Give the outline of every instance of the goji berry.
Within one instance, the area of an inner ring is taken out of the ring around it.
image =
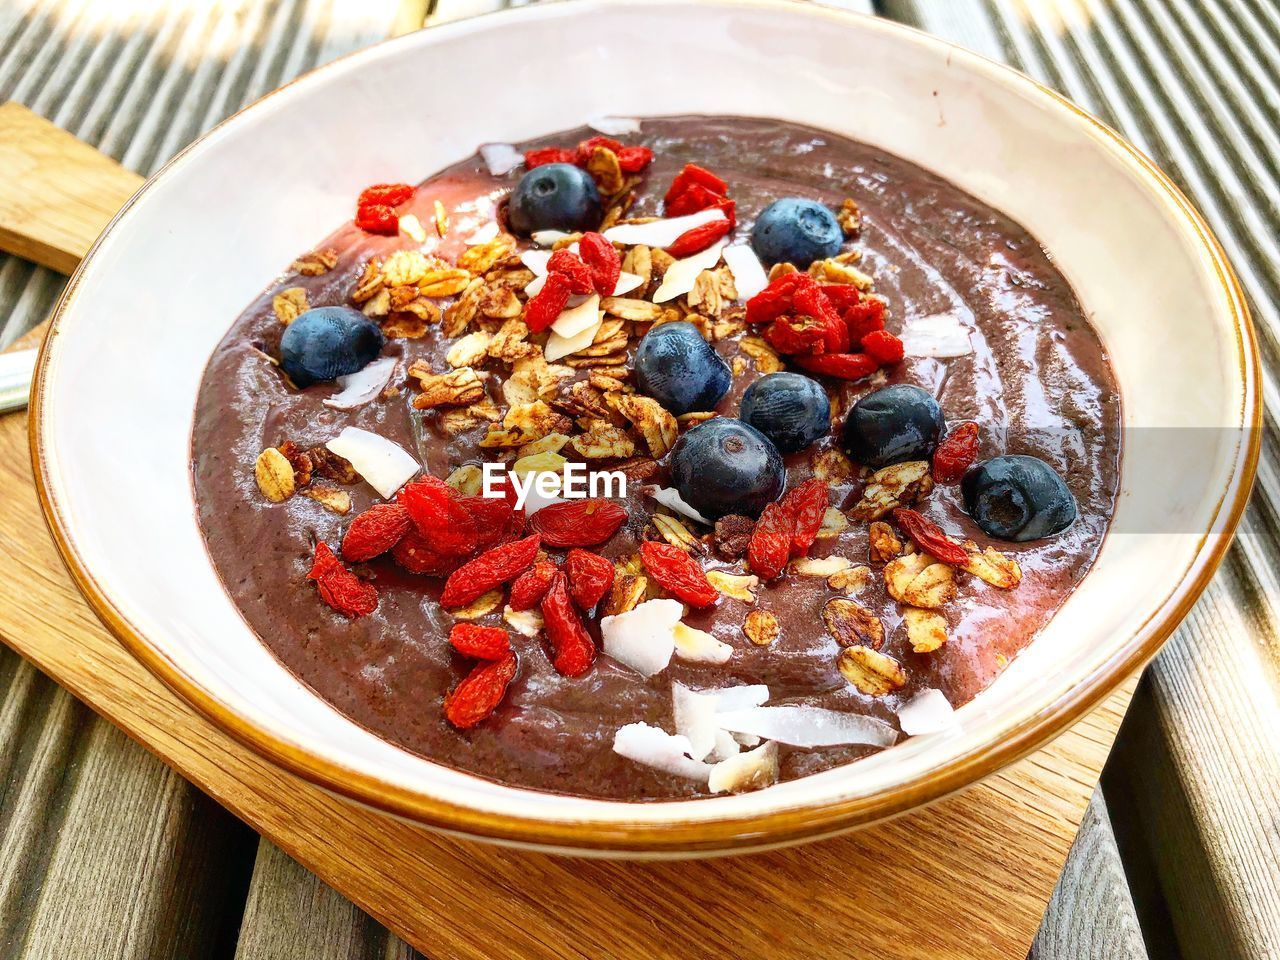
[[[577,548],[569,550],[565,563],[565,572],[568,582],[568,589],[571,596],[581,609],[588,610],[596,606],[613,584],[615,572],[612,563],[602,556]]]
[[[540,547],[540,537],[536,534],[521,540],[491,548],[455,570],[446,581],[440,600],[441,606],[454,607],[466,605],[487,592],[515,578],[532,564]]]
[[[575,150],[578,164],[585,165],[591,158],[596,149],[608,149],[616,155],[624,148],[618,140],[602,135],[598,135],[580,142]]]
[[[763,580],[771,580],[780,575],[790,559],[795,525],[790,513],[778,502],[767,504],[753,530],[747,553],[748,567]]]
[[[557,571],[541,604],[546,633],[552,650],[552,663],[557,671],[567,677],[579,676],[589,669],[596,655],[596,649],[569,597],[565,575]]]
[[[459,497],[456,502],[471,516],[476,533],[475,550],[485,550],[516,538],[522,532],[524,524],[523,511],[518,511],[505,498],[477,496]]]
[[[935,483],[942,484],[953,484],[959,482],[977,457],[979,446],[979,431],[978,424],[974,422],[964,422],[952,429],[934,451],[932,463],[932,472]]]
[[[509,653],[501,659],[477,665],[444,699],[444,716],[457,729],[470,729],[487,719],[501,702],[517,670],[517,661],[514,653]]]
[[[785,315],[779,317],[762,331],[763,338],[779,353],[791,355],[806,355],[825,352],[826,332],[823,322],[816,318]]]
[[[677,259],[688,257],[705,250],[731,230],[732,224],[728,219],[722,219],[709,222],[693,228],[680,235],[671,245],[665,248],[665,252]]]
[[[848,330],[839,314],[834,309],[818,284],[799,284],[795,290],[792,307],[795,313],[801,316],[808,316],[818,320],[822,327],[824,339],[824,353],[843,353],[848,351],[850,345]]]
[[[727,198],[723,198],[713,205],[714,207],[721,210],[724,214],[729,223],[731,229],[736,226],[736,201]]]
[[[808,274],[800,272],[783,275],[774,280],[763,290],[746,302],[746,319],[749,324],[756,325],[769,323],[791,310],[796,289],[802,285],[817,283]]]
[[[566,148],[549,147],[529,150],[524,153],[524,162],[527,169],[533,169],[542,165],[553,163],[567,163],[574,164],[577,160],[576,151]]]
[[[583,234],[579,241],[580,256],[590,270],[595,291],[601,296],[611,296],[617,285],[621,270],[621,258],[615,247],[599,233],[589,232]]]
[[[905,508],[898,508],[893,511],[893,517],[903,531],[923,551],[943,562],[955,566],[963,566],[967,561],[967,553],[964,547],[950,538],[935,524],[913,510]]]
[[[479,542],[479,534],[475,521],[464,505],[460,503],[456,492],[435,477],[419,479],[406,485],[396,497],[406,507],[417,530],[429,539],[437,552],[458,557],[469,555],[476,550]]]
[[[861,345],[864,339],[870,334],[883,329],[886,307],[882,301],[867,299],[843,311],[842,316],[849,331],[851,343]]]
[[[342,557],[353,562],[363,562],[386,552],[396,545],[411,528],[412,522],[407,510],[400,503],[380,503],[372,506],[353,519],[344,536],[341,546]]]
[[[585,547],[598,545],[610,539],[627,518],[626,510],[611,501],[599,498],[582,498],[553,503],[537,511],[530,519],[530,527],[541,535],[545,544],[554,547]]]
[[[884,330],[874,330],[864,335],[861,341],[862,350],[882,365],[894,364],[902,361],[904,357],[904,344],[898,337]]]
[[[650,576],[667,592],[693,607],[706,607],[715,603],[719,595],[715,587],[711,585],[702,568],[692,556],[683,550],[670,544],[647,541],[640,546],[640,557]]]
[[[568,284],[572,294],[582,295],[593,292],[594,287],[592,271],[580,257],[566,248],[552,252],[547,264],[548,273],[562,276]]]
[[[522,611],[531,609],[541,602],[558,570],[555,564],[549,560],[536,562],[531,568],[523,573],[513,582],[510,593],[509,604],[513,611]]]
[[[371,613],[378,607],[378,595],[373,585],[357,577],[343,566],[325,542],[320,541],[315,544],[312,566],[307,576],[316,583],[317,589],[322,600],[338,613],[352,619]]]
[[[861,302],[862,296],[858,288],[852,284],[821,284],[821,289],[830,304],[838,312],[857,305]]]
[[[692,183],[683,191],[666,202],[664,208],[665,214],[669,217],[685,216],[715,206],[723,199],[723,194],[715,192],[700,184]]]
[[[846,353],[842,354],[825,354],[813,356],[797,356],[793,358],[794,362],[803,369],[815,373],[847,380],[857,380],[868,376],[875,372],[879,367],[875,360],[865,354],[857,353]]]
[[[794,525],[791,544],[791,556],[796,557],[805,556],[816,539],[829,503],[828,484],[819,478],[811,478],[787,493],[782,502],[782,506],[789,513]]]
[[[653,160],[654,154],[650,148],[643,146],[636,145],[632,146],[624,146],[615,152],[618,158],[620,167],[624,173],[638,173],[647,167]]]
[[[414,195],[414,188],[408,184],[398,183],[396,184],[379,184],[368,187],[360,194],[357,203],[357,207],[380,205],[391,207],[397,206],[409,200]]]
[[[448,638],[450,645],[464,656],[484,660],[501,660],[511,652],[510,640],[506,631],[497,627],[482,626],[466,622],[454,624]]]
[[[566,278],[559,274],[548,274],[542,288],[525,304],[524,321],[530,332],[539,332],[551,326],[565,308],[572,293],[570,284]]]
[[[357,227],[367,232],[382,235],[396,235],[399,230],[399,218],[390,206],[374,204],[358,207],[355,223]]]
[[[433,576],[446,576],[459,566],[465,556],[443,552],[439,550],[434,540],[423,535],[415,528],[411,528],[399,542],[392,548],[391,553],[396,563],[409,572],[420,575]]]
[[[697,165],[689,163],[676,175],[670,187],[664,197],[664,204],[669,204],[692,185],[699,185],[714,193],[722,196],[726,194],[728,185],[725,181],[709,171]]]

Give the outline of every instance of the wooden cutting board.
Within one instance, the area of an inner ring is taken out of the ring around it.
[[[921,811],[841,838],[765,854],[667,863],[597,861],[526,853],[451,839],[337,798],[262,759],[212,725],[143,668],[101,625],[74,587],[49,537],[33,488],[25,413],[0,419],[0,639],[410,943],[431,956],[485,960],[499,954],[531,958],[804,957],[832,954],[900,960],[1020,960],[1025,957],[1134,688],[1131,678],[1100,708],[1047,747],[986,781]],[[14,104],[0,105],[0,245],[23,249],[55,267],[81,258],[112,212],[140,185],[140,179]],[[53,219],[40,215],[39,197],[57,197]]]

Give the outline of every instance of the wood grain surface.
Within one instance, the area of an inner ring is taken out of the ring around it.
[[[324,879],[415,945],[452,957],[489,957],[494,943],[524,957],[661,957],[715,952],[734,956],[809,957],[838,941],[893,958],[1009,958],[1026,952],[1133,688],[1128,683],[1107,704],[1047,748],[979,786],[908,817],[835,840],[768,854],[692,862],[649,864],[591,861],[515,852],[448,839],[336,798],[254,756],[204,720],[147,673],[101,627],[75,591],[42,527],[25,455],[25,415],[0,419],[0,484],[7,493],[0,508],[0,631],[6,642]]]

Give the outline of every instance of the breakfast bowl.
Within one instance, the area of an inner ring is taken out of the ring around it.
[[[565,853],[649,857],[757,850],[837,834],[910,810],[971,784],[1041,746],[1091,709],[1153,656],[1201,592],[1227,548],[1249,492],[1258,452],[1257,352],[1243,297],[1219,246],[1192,207],[1150,162],[1099,122],[1020,74],[913,30],[816,6],[755,0],[615,3],[582,1],[531,7],[442,26],[383,44],[319,69],[229,119],[167,164],[119,214],[72,277],[41,354],[32,405],[32,448],[41,499],[56,541],[76,581],[102,619],[150,670],[214,722],[268,759],[344,797],[456,835]],[[1120,400],[1119,483],[1109,530],[1090,569],[1031,643],[941,731],[911,738],[871,756],[749,793],[640,803],[514,786],[440,764],[397,745],[336,709],[282,664],[243,617],[207,551],[192,479],[192,436],[202,376],[232,319],[299,253],[352,214],[352,200],[366,184],[421,179],[474,154],[479,144],[530,140],[604,116],[649,118],[701,116],[773,118],[861,141],[933,172],[1026,228],[1070,286],[1107,352]]]

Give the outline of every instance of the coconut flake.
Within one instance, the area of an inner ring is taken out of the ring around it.
[[[591,346],[602,323],[602,316],[597,309],[597,318],[595,323],[571,337],[564,337],[553,330],[544,348],[544,357],[547,362],[552,362],[587,348]]]
[[[699,274],[716,266],[720,259],[726,242],[722,239],[707,249],[684,259],[674,261],[666,270],[661,284],[652,297],[653,303],[662,303],[690,293]]]
[[[591,328],[598,328],[601,322],[599,307],[600,297],[593,294],[584,298],[578,303],[566,307],[552,324],[551,331],[567,341]],[[548,361],[555,358],[547,357]]]
[[[327,442],[326,447],[332,452],[350,462],[354,470],[385,499],[389,499],[420,470],[420,462],[399,445],[377,434],[354,427],[345,427],[337,437]]]
[[[338,377],[336,382],[341,391],[323,400],[322,404],[335,409],[354,409],[371,401],[385,388],[398,362],[397,357],[385,357],[374,361],[355,373]]]
[[[938,314],[912,319],[906,323],[901,335],[906,356],[953,358],[973,353],[969,334],[958,318],[950,314]]]
[[[717,698],[717,709],[722,712],[742,710],[759,706],[767,702],[770,696],[769,688],[762,684],[752,684],[726,687],[704,692],[714,692]]]
[[[636,118],[605,116],[588,121],[588,126],[599,133],[613,137],[629,134],[639,133],[641,128],[641,121]]]
[[[691,746],[690,755],[695,759],[702,760],[716,748],[717,736],[721,731],[716,720],[716,696],[697,692],[673,680],[672,689],[673,716],[677,733],[687,738]]]
[[[567,232],[551,229],[536,231],[531,234],[531,239],[537,246],[548,248],[552,247],[561,240],[575,235]]]
[[[498,236],[499,232],[499,227],[496,221],[489,221],[476,229],[464,242],[469,246],[475,246],[490,242]]]
[[[684,233],[695,227],[726,218],[724,212],[716,207],[684,216],[656,220],[644,223],[622,224],[609,228],[602,235],[611,242],[626,245],[643,245],[662,248],[669,246]]]
[[[738,296],[741,300],[749,300],[768,286],[768,276],[753,249],[748,244],[736,244],[724,247],[723,258],[733,277]]]
[[[479,146],[479,152],[491,176],[504,176],[525,163],[523,153],[516,149],[511,143],[489,143]]]
[[[548,271],[547,265],[553,251],[538,249],[527,249],[520,254],[520,261],[539,278],[545,278]]]
[[[777,743],[768,742],[752,750],[731,756],[717,763],[709,770],[708,787],[712,792],[737,792],[769,786],[777,781],[779,774],[779,765]]]
[[[544,619],[540,611],[536,608],[516,612],[509,604],[504,606],[503,619],[515,630],[523,636],[531,638],[536,636],[544,627]]]
[[[427,234],[420,221],[414,214],[406,214],[399,218],[399,231],[409,237],[417,243],[421,244],[425,242],[427,238]]]
[[[615,734],[613,750],[621,756],[672,774],[705,782],[711,769],[709,765],[690,756],[692,748],[687,737],[669,734],[644,722],[623,725]]]
[[[719,664],[723,664],[731,658],[733,650],[732,646],[719,640],[709,633],[681,623],[676,625],[673,636],[677,656],[686,661]]]
[[[711,521],[702,516],[698,511],[684,501],[678,491],[673,488],[668,488],[655,485],[645,485],[641,491],[661,504],[698,522],[705,525],[711,525]]]
[[[735,733],[729,734],[740,747],[752,748],[760,744],[761,740],[759,736],[753,734]]]
[[[602,618],[600,628],[604,653],[648,678],[667,667],[675,649],[674,631],[683,613],[683,605],[678,601],[670,599],[654,599],[643,602],[628,612]]]
[[[523,508],[526,517],[531,516],[538,511],[552,504],[564,500],[557,494],[562,486],[563,480],[560,474],[551,471],[543,470],[527,474],[524,479],[529,481]],[[555,487],[556,493],[544,494],[539,491],[537,478],[543,474],[550,475],[556,479]]]
[[[741,751],[741,744],[727,731],[717,728],[715,739],[715,745],[710,755],[706,759],[715,762],[721,761],[737,754]]]
[[[620,272],[617,283],[611,295],[616,297],[624,295],[638,288],[644,283],[644,279],[638,275],[627,272]]]
[[[897,733],[890,725],[871,717],[810,706],[760,706],[747,709],[722,712],[718,716],[719,726],[732,732],[750,733],[769,740],[774,740],[802,747],[814,747],[847,744],[868,744],[878,746],[889,746],[897,740]]]
[[[947,732],[958,728],[954,709],[942,691],[932,688],[926,688],[918,693],[910,700],[897,709],[898,717],[902,731],[909,736],[915,736],[934,733]]]

